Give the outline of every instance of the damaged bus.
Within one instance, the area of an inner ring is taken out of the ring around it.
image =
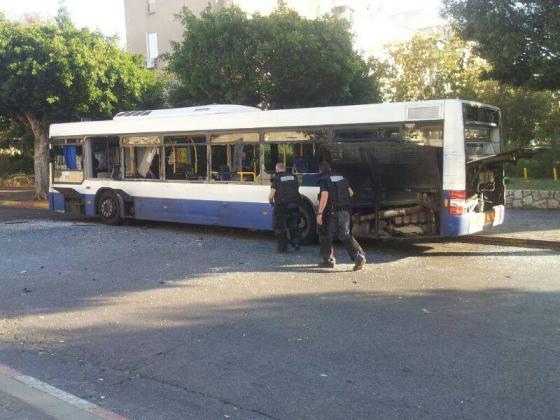
[[[272,230],[272,212],[267,198],[275,163],[281,161],[299,178],[302,198],[300,209],[303,242],[312,243],[316,238],[315,214],[318,202],[318,164],[326,159],[336,171],[348,178],[353,189],[353,228],[356,235],[362,237],[403,237],[452,236],[471,234],[502,223],[504,215],[503,163],[533,154],[535,150],[521,149],[501,154],[500,113],[496,107],[463,100],[435,100],[419,102],[374,104],[267,111],[239,105],[218,105],[162,110],[121,112],[111,120],[55,124],[50,126],[50,177],[49,206],[51,210],[89,216],[100,216],[105,223],[118,224],[127,218],[224,226],[263,230]]]

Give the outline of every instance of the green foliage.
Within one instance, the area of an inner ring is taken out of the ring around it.
[[[33,132],[36,191],[36,198],[45,200],[48,186],[47,147],[48,127],[51,122],[78,120],[83,117],[95,119],[109,117],[121,110],[148,107],[157,107],[161,102],[163,87],[156,74],[144,68],[142,58],[122,51],[113,39],[109,39],[98,33],[76,28],[72,25],[67,11],[62,7],[57,15],[56,24],[40,22],[11,22],[0,16],[0,114],[27,126]]]
[[[177,84],[171,91],[171,102],[177,105],[193,105],[213,103],[253,104],[258,103],[258,97],[254,58],[256,53],[253,30],[245,14],[238,8],[221,9],[218,13],[213,13],[207,8],[199,19],[185,7],[180,15],[181,22],[185,27],[182,43],[172,42],[173,53],[169,56],[168,68],[177,79]]]
[[[508,147],[516,147],[527,146],[532,139],[550,137],[554,126],[553,121],[559,122],[560,114],[557,95],[548,91],[539,92],[524,88],[518,88],[501,84],[494,80],[481,80],[484,73],[490,70],[490,65],[475,55],[472,43],[467,43],[455,37],[445,42],[433,37],[424,37],[417,35],[407,42],[398,43],[388,47],[388,61],[372,63],[380,75],[382,83],[382,89],[386,99],[397,101],[422,100],[448,98],[457,98],[475,100],[497,106],[502,110],[502,135]]]
[[[161,90],[155,74],[143,68],[140,58],[123,52],[113,40],[87,30],[74,28],[64,11],[60,11],[57,20],[58,24],[23,23],[0,20],[0,73],[2,77],[0,84],[0,113],[18,118],[28,113],[35,115],[40,120],[45,118],[51,121],[76,120],[81,117],[96,118],[107,117],[120,110],[135,108],[154,101],[155,97],[161,97]]]
[[[384,61],[370,59],[370,64],[380,76],[382,90],[386,99],[396,101],[422,100],[448,98],[455,98],[475,100],[497,106],[502,110],[502,135],[505,149],[529,146],[532,141],[551,145],[553,150],[508,168],[508,173],[519,176],[523,167],[529,167],[533,177],[550,177],[552,162],[560,160],[560,155],[557,144],[560,137],[560,96],[557,92],[545,91],[537,91],[524,87],[515,87],[492,80],[484,80],[484,75],[491,71],[491,66],[475,54],[472,43],[468,43],[456,37],[445,42],[433,37],[414,36],[410,41],[392,45],[387,48],[388,59]]]
[[[7,176],[22,174],[29,175],[33,173],[33,167],[34,165],[33,158],[29,156],[12,156],[4,155],[0,154],[0,178],[9,177]]]
[[[370,58],[370,64],[380,76],[382,83],[382,90],[386,99],[393,101],[405,101],[450,98],[477,99],[479,92],[485,88],[484,84],[479,81],[479,75],[489,67],[483,60],[473,54],[469,45],[457,38],[444,41],[436,37],[426,37],[416,34],[410,41],[393,44],[387,47],[388,60],[381,62]]]
[[[238,8],[225,8],[216,12],[206,9],[199,19],[186,9],[179,15],[185,28],[182,43],[173,43],[173,52],[169,56],[169,70],[177,77],[178,84],[172,92],[172,103],[183,105],[217,103],[233,103],[272,108],[286,108],[374,102],[380,100],[377,83],[368,66],[352,48],[352,39],[347,22],[328,17],[310,21],[283,6],[269,16],[255,15],[251,20]]]
[[[27,156],[32,156],[33,144],[33,134],[22,124],[17,122],[16,120],[10,119],[0,116],[0,155],[3,149],[4,150],[8,149],[17,151],[17,153]]]
[[[456,28],[463,39],[477,42],[476,53],[492,64],[492,68],[487,72],[486,76],[516,86],[526,86],[541,89],[560,89],[560,6],[557,0],[443,0],[445,15],[454,21]]]
[[[522,189],[531,190],[553,190],[557,191],[560,190],[560,180],[548,179],[533,179],[530,171],[529,176],[530,178],[526,180],[522,178],[518,177],[511,177],[507,179],[506,188],[512,190],[524,190]]]

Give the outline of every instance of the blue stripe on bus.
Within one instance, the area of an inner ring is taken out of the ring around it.
[[[261,203],[230,202],[203,200],[190,200],[137,197],[134,199],[135,205],[135,218],[139,219],[211,225],[267,230],[272,230],[272,211],[269,204]]]
[[[272,210],[270,205],[266,203],[230,202],[218,201],[135,197],[134,201],[135,205],[135,219],[223,226],[265,230],[272,230]],[[59,193],[49,193],[49,209],[57,211],[64,211],[64,196]],[[95,216],[95,195],[85,195],[85,216]]]
[[[49,193],[49,210],[54,211],[63,211],[65,210],[64,203],[64,197],[62,194],[58,193]]]
[[[442,205],[440,207],[440,235],[445,237],[467,235],[469,231],[469,219],[467,215],[459,215],[461,216],[450,215],[450,209]],[[450,190],[443,190],[441,195],[442,199],[442,203],[446,200],[449,200],[450,194]]]
[[[470,213],[456,216],[454,215],[450,215],[450,209],[442,205],[440,208],[440,236],[446,237],[461,236],[480,232],[493,225],[495,226],[503,223],[504,206],[502,205],[495,206],[493,210],[499,214],[502,219],[496,219],[492,222],[486,223],[480,214]],[[450,191],[444,190],[442,193],[442,202],[450,197]]]
[[[95,195],[86,195],[84,196],[85,202],[84,208],[85,212],[85,216],[94,216],[96,215],[95,202]]]
[[[440,214],[441,214],[440,234],[445,237],[467,235],[469,232],[469,217],[465,215],[461,216],[453,216],[449,214],[449,208],[443,207],[442,205]]]

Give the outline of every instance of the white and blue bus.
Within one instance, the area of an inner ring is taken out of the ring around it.
[[[346,176],[355,192],[353,204],[353,231],[360,237],[425,236],[454,236],[471,234],[502,223],[504,215],[503,161],[517,159],[521,152],[501,154],[500,113],[496,107],[463,100],[435,100],[430,101],[262,111],[256,108],[234,105],[216,105],[162,110],[121,112],[111,120],[54,124],[50,128],[50,175],[49,206],[51,210],[100,217],[105,223],[118,224],[127,218],[268,230],[272,229],[272,212],[267,198],[275,164],[281,160],[300,179],[301,217],[304,243],[312,243],[316,238],[315,214],[318,202],[318,164],[325,159],[338,172]]]

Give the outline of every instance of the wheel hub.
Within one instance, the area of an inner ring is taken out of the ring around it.
[[[107,199],[102,202],[101,207],[101,212],[102,216],[108,218],[112,216],[114,212],[114,205],[112,201],[113,200]]]

